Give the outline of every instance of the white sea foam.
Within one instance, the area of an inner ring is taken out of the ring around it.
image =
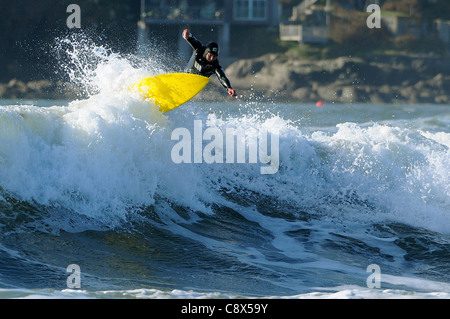
[[[256,138],[259,130],[269,127],[279,133],[279,172],[270,176],[259,176],[259,166],[250,164],[174,164],[170,157],[170,151],[175,142],[170,137],[173,130],[180,125],[176,117],[168,118],[157,111],[149,104],[128,93],[119,91],[114,94],[110,92],[97,94],[85,100],[73,101],[69,105],[44,108],[33,106],[9,106],[0,108],[1,133],[0,137],[1,187],[28,200],[34,200],[43,205],[58,204],[88,214],[102,214],[106,211],[125,212],[127,206],[152,205],[155,193],[162,194],[179,203],[197,209],[203,207],[199,202],[208,202],[212,192],[211,181],[219,188],[233,189],[237,187],[293,203],[309,212],[336,215],[340,206],[345,206],[347,219],[396,221],[450,234],[449,210],[450,204],[448,133],[417,133],[408,129],[376,124],[364,127],[354,123],[339,124],[335,133],[319,131],[307,134],[287,120],[276,115],[262,120],[257,115],[237,117],[233,115],[221,118],[209,114],[204,124],[224,131],[228,128],[240,128]],[[113,61],[106,69],[125,67]],[[183,125],[194,122],[184,117]]]
[[[62,290],[46,289],[0,289],[0,298],[5,299],[109,299],[127,298],[140,299],[240,299],[245,298],[249,303],[255,297],[236,294],[230,294],[218,292],[205,292],[190,290],[181,290],[177,289],[165,291],[157,289],[141,288],[143,289],[93,291],[66,289]],[[284,296],[267,296],[262,299],[289,299],[293,300],[300,299],[450,299],[450,293],[446,292],[414,292],[398,289],[372,289],[356,286],[338,286],[333,288],[323,289],[318,289],[318,291],[301,294]],[[261,296],[257,298],[261,301]]]

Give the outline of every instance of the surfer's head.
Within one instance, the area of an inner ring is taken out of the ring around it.
[[[205,53],[204,51],[204,56],[207,60],[211,62],[215,60],[217,57],[219,53],[219,47],[217,43],[215,42],[209,42],[206,46]]]

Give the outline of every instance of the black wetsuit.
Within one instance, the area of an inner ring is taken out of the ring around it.
[[[219,80],[222,85],[227,89],[232,88],[230,82],[226,76],[223,69],[219,63],[220,62],[216,59],[212,62],[210,62],[206,59],[205,54],[206,47],[198,40],[193,36],[191,35],[185,40],[190,44],[194,51],[190,60],[186,68],[187,72],[201,75],[206,77],[210,77],[215,73]]]

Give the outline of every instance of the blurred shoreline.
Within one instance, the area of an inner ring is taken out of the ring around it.
[[[226,72],[234,88],[238,91],[238,95],[280,102],[292,102],[309,103],[321,100],[325,102],[386,104],[393,103],[418,104],[450,104],[450,59],[401,56],[376,56],[367,58],[353,57],[343,57],[327,60],[311,60],[301,59],[284,54],[268,54],[257,58],[237,60],[226,68]],[[55,82],[45,79],[27,82],[12,78],[8,83],[0,83],[0,99],[78,99],[87,97],[83,89],[73,84],[59,81]],[[214,75],[210,84],[195,98],[196,100],[211,101],[223,100],[226,95]]]
[[[30,81],[26,82],[16,78],[12,78],[8,83],[0,83],[0,99],[16,100],[28,99],[32,100],[37,99],[62,100],[71,100],[83,97],[82,90],[78,88],[73,84],[60,81],[55,82],[45,79]]]
[[[282,52],[282,54],[269,54],[253,59],[238,60],[229,66],[226,71],[234,86],[242,92],[246,90],[253,94],[260,95],[270,99],[300,102],[315,102],[319,100],[342,103],[367,103],[378,104],[382,103],[431,104],[450,104],[450,59],[433,57],[395,56],[344,57],[325,60],[311,60],[301,59]]]

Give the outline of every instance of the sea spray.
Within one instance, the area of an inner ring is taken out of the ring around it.
[[[51,50],[54,54],[56,58],[55,75],[55,80],[65,81],[72,86],[76,86],[79,91],[79,98],[85,98],[102,92],[112,94],[122,90],[131,84],[145,77],[167,72],[168,67],[158,59],[155,58],[156,54],[154,54],[155,49],[150,53],[150,58],[146,58],[131,54],[123,55],[117,52],[103,44],[99,44],[90,37],[84,33],[74,33],[66,37],[56,38]]]

